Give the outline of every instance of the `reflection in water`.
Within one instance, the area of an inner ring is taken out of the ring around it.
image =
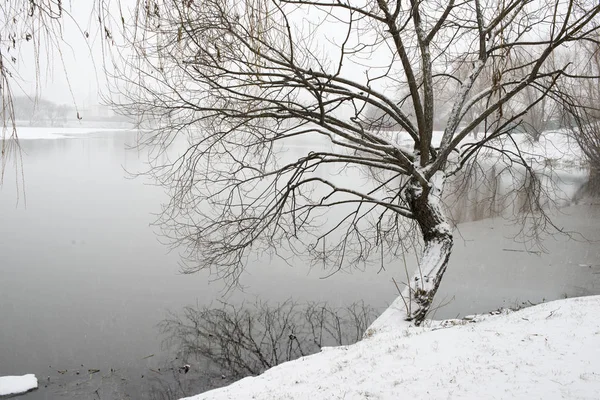
[[[162,371],[170,371],[166,376],[154,376],[154,395],[159,398],[171,399],[221,386],[246,376],[257,375],[278,364],[318,352],[325,346],[348,345],[356,342],[362,338],[364,333],[377,315],[377,311],[361,302],[345,307],[334,307],[326,303],[313,303],[301,304],[290,300],[273,305],[263,302],[243,305],[223,304],[218,308],[186,306],[181,313],[171,315],[160,324],[168,345],[176,350],[175,362]],[[197,380],[198,374],[204,378]]]

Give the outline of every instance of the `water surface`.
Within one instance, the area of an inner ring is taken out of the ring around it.
[[[317,267],[310,269],[299,259],[293,267],[279,259],[256,255],[241,279],[245,289],[225,292],[222,282],[211,282],[207,274],[183,275],[179,274],[179,255],[161,244],[151,223],[166,195],[143,178],[131,179],[125,171],[135,172],[143,169],[144,154],[124,147],[135,142],[135,133],[114,132],[67,139],[22,141],[26,201],[17,194],[16,183],[21,183],[8,169],[0,196],[0,375],[35,373],[40,380],[41,389],[22,397],[26,399],[61,399],[170,398],[156,392],[156,380],[171,378],[174,372],[164,370],[164,362],[174,355],[161,349],[161,338],[157,326],[169,310],[176,311],[189,304],[209,305],[219,299],[236,302],[258,298],[275,302],[293,298],[299,301],[328,301],[335,305],[345,305],[360,299],[377,308],[384,308],[398,294],[392,278],[399,282],[405,280],[404,262],[399,259],[380,268],[340,272],[324,280],[329,273]],[[578,237],[551,236],[544,239],[545,253],[512,239],[521,226],[501,218],[489,218],[460,224],[450,265],[437,298],[444,306],[435,311],[435,318],[447,318],[529,302],[600,293],[600,245]],[[598,205],[580,204],[564,208],[554,216],[556,225],[567,230],[580,232],[588,239],[600,241],[600,209]],[[188,389],[198,391],[201,386],[222,384],[219,377],[203,376],[201,384]],[[291,155],[307,153],[311,147],[300,145],[290,150]],[[409,271],[415,264],[415,254],[408,254],[406,260]]]

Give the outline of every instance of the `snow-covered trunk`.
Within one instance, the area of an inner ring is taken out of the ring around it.
[[[422,255],[417,269],[400,296],[393,303],[368,329],[375,331],[399,328],[403,326],[418,325],[422,323],[431,307],[436,293],[447,268],[453,245],[453,237],[451,228],[442,206],[441,197],[445,178],[442,172],[438,172],[431,178],[429,187],[425,188],[416,180],[409,184],[405,193],[405,197],[422,234],[424,246]]]
[[[410,208],[420,228],[424,245],[422,256],[412,280],[404,291],[403,296],[408,309],[406,320],[420,326],[428,313],[447,267],[453,244],[453,238],[451,229],[441,203],[441,197],[444,180],[443,174],[439,171],[431,180],[430,188],[422,188],[417,182],[413,182],[407,189],[406,198]]]

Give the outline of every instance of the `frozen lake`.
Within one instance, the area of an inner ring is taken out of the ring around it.
[[[134,144],[135,132],[102,132],[83,137],[69,137],[52,140],[34,139],[22,140],[26,203],[15,187],[23,182],[8,167],[0,195],[0,375],[21,375],[34,372],[40,381],[40,389],[21,397],[25,399],[139,399],[170,398],[156,389],[168,373],[159,370],[163,361],[174,356],[163,350],[157,324],[165,318],[168,310],[177,311],[190,304],[208,305],[220,298],[233,302],[257,299],[282,302],[287,299],[326,301],[339,306],[362,300],[377,308],[384,308],[398,294],[391,278],[404,280],[404,264],[400,261],[380,272],[375,268],[366,271],[342,272],[325,279],[327,272],[298,265],[292,268],[280,260],[256,257],[242,280],[245,289],[226,293],[221,282],[211,282],[206,274],[180,275],[177,252],[168,253],[150,225],[165,196],[160,188],[150,185],[143,178],[129,179],[125,171],[135,172],[143,169],[144,156],[133,150],[125,150],[126,144]],[[499,218],[462,223],[455,235],[455,249],[436,300],[447,304],[436,311],[435,318],[448,318],[529,302],[600,293],[600,242],[600,216],[600,205],[583,203],[560,209],[554,220],[558,227],[580,233],[593,242],[561,236],[544,239],[545,253],[529,252],[530,248],[511,239],[521,226]],[[202,385],[214,384],[214,377],[203,376]],[[581,181],[565,179],[565,184],[577,186]],[[408,255],[407,262],[414,266],[414,256]],[[302,153],[310,150],[299,146],[295,151]]]

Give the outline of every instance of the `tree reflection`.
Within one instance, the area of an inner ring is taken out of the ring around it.
[[[223,303],[218,308],[186,306],[180,314],[172,314],[160,324],[161,330],[167,337],[166,342],[170,347],[175,347],[178,361],[182,365],[190,364],[190,371],[200,369],[214,373],[219,370],[223,379],[238,379],[246,376],[259,374],[275,365],[317,352],[324,346],[343,345],[351,344],[361,339],[368,327],[377,315],[376,310],[362,303],[355,303],[347,307],[336,308],[324,303],[314,303],[302,304],[290,300],[274,305],[263,302],[258,302],[248,305],[238,305]]]

